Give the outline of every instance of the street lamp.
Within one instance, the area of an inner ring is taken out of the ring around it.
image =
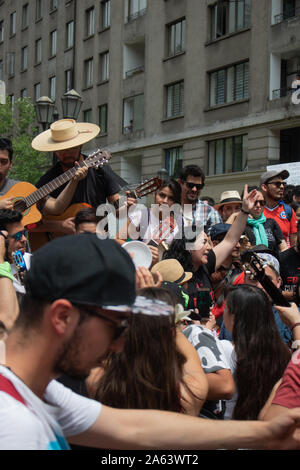
[[[73,89],[64,94],[62,98],[61,97],[63,116],[65,118],[71,118],[75,120],[77,120],[83,101],[80,95]]]
[[[37,122],[41,124],[43,128],[43,131],[45,131],[50,123],[53,121],[54,103],[50,98],[46,96],[42,96],[36,101],[36,105],[35,106]]]

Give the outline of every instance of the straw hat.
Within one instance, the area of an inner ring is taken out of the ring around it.
[[[190,280],[193,276],[193,272],[185,272],[180,262],[175,259],[167,259],[159,262],[155,264],[151,270],[151,274],[155,274],[158,270],[162,276],[163,281],[175,282],[179,284],[185,283]]]
[[[238,192],[239,191],[224,191],[221,195],[220,202],[213,207],[217,210],[222,206],[227,204],[238,203],[242,204],[243,201],[242,200]]]
[[[53,152],[80,146],[96,137],[100,131],[100,129],[97,125],[85,122],[79,123],[72,119],[61,119],[51,124],[50,129],[41,133],[34,138],[31,145],[35,150]]]

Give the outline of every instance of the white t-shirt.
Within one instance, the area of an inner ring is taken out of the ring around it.
[[[80,396],[53,379],[47,386],[43,401],[38,398],[20,379],[4,366],[0,366],[0,374],[8,379],[14,386],[27,405],[25,405],[4,391],[0,391],[0,450],[67,450],[69,446],[65,438],[82,433],[92,426],[101,412],[101,404],[93,400]]]

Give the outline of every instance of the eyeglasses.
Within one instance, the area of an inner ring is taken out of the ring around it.
[[[81,310],[89,314],[89,315],[98,317],[107,321],[113,325],[115,329],[114,338],[113,336],[113,341],[115,341],[120,338],[129,325],[126,319],[121,320],[120,326],[114,321],[106,316],[101,314],[97,311],[88,307],[79,305],[80,304],[72,304],[75,306],[80,310]]]
[[[192,182],[187,182],[185,181],[186,186],[191,190],[191,188],[192,190],[195,186],[198,192],[200,190],[203,189],[204,185],[204,183],[197,184]]]
[[[266,202],[263,200],[257,200],[257,202],[256,200],[254,204],[255,206],[259,204],[261,205],[259,206],[263,206],[261,207],[265,206]]]
[[[275,181],[277,182],[270,182],[264,183],[267,185],[272,184],[276,186],[278,188],[282,187],[281,186],[285,187],[288,184],[285,182]]]
[[[14,238],[15,241],[19,241],[21,240],[23,236],[27,237],[27,230],[24,230],[17,232],[14,234],[10,235],[11,238]]]

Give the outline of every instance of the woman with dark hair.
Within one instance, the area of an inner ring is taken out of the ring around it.
[[[198,308],[201,314],[201,309],[207,309],[212,306],[214,297],[211,276],[222,264],[229,256],[237,245],[245,228],[247,217],[254,206],[258,193],[254,188],[249,194],[246,185],[244,191],[244,196],[241,210],[222,241],[212,248],[211,240],[204,230],[199,233],[194,242],[190,241],[185,238],[174,240],[169,249],[164,255],[164,259],[168,259],[173,258],[178,260],[185,271],[191,271],[195,274],[190,282],[185,286],[190,297],[188,308],[193,309]],[[187,235],[191,236],[192,232]]]
[[[251,245],[253,246],[262,244],[276,252],[287,250],[288,247],[281,229],[277,223],[273,218],[265,218],[264,211],[265,202],[263,194],[257,186],[252,187],[258,190],[258,197],[253,208],[249,211],[250,213],[248,217],[246,226],[245,233]]]
[[[146,314],[133,314],[129,321],[129,327],[124,339],[124,350],[120,353],[110,353],[105,362],[101,377],[96,384],[96,391],[93,396],[102,403],[113,407],[141,409],[157,409],[181,412],[197,416],[205,399],[208,386],[198,355],[192,346],[180,331],[175,328],[175,319],[174,314],[170,316],[154,316]],[[159,288],[146,288],[138,290],[138,294],[148,298],[166,301],[170,304],[174,304],[174,297],[167,289]],[[89,391],[93,390],[88,385]]]
[[[233,348],[231,356],[231,367],[236,387],[236,392],[233,398],[226,403],[226,411],[225,418],[229,419],[250,420],[256,420],[274,386],[282,376],[291,358],[289,350],[280,337],[275,321],[270,300],[264,291],[254,286],[244,285],[231,287],[226,298],[226,304],[224,312],[224,322],[227,329],[233,336]]]
[[[117,241],[122,244],[127,240],[138,240],[142,241],[148,245],[152,253],[153,264],[157,263],[162,257],[163,252],[167,249],[175,237],[182,228],[181,193],[181,185],[175,180],[169,179],[163,181],[159,189],[154,193],[154,203],[150,209],[145,206],[140,205],[132,206],[129,211],[126,227],[122,227],[116,236]]]

